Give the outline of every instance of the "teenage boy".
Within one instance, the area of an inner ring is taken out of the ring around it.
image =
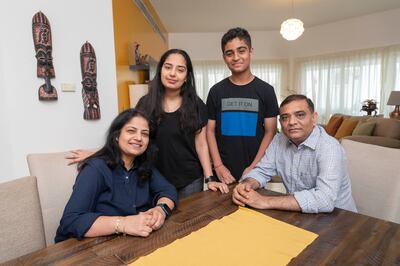
[[[240,28],[232,28],[221,38],[221,46],[225,63],[231,72],[231,76],[214,85],[210,90],[207,100],[208,113],[207,136],[211,155],[215,171],[220,181],[228,184],[238,180],[252,169],[264,155],[265,151],[276,132],[277,116],[279,111],[276,96],[272,86],[256,77],[251,73],[250,66],[252,51],[251,38],[247,30]]]

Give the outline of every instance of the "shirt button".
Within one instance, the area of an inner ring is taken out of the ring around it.
[[[127,177],[126,175],[125,179],[129,179],[128,175]]]

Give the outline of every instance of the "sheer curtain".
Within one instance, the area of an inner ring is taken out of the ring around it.
[[[252,73],[261,79],[265,81],[274,87],[276,96],[279,103],[281,102],[282,97],[283,93],[286,89],[287,83],[287,74],[288,62],[283,60],[279,61],[263,61],[257,60],[252,63],[251,67]]]
[[[386,49],[383,55],[382,81],[381,99],[384,99],[383,104],[384,107],[383,112],[386,116],[393,111],[394,107],[386,105],[391,92],[392,90],[400,91],[400,45],[396,46],[393,46]]]
[[[199,61],[197,62],[193,62],[197,93],[202,100],[206,102],[207,97],[209,90],[213,85],[222,80],[230,75],[230,71],[223,62],[219,61]]]
[[[342,113],[354,115],[362,115],[366,113],[360,111],[363,101],[367,99],[373,99],[378,101],[378,113],[384,114],[386,117],[392,108],[386,106],[387,101],[391,91],[400,87],[399,67],[400,61],[400,45],[388,47],[348,52],[337,54],[298,59],[295,61],[296,91],[305,94],[313,100],[320,117],[320,122],[326,122],[333,113]]]
[[[223,61],[198,61],[194,62],[193,61],[196,84],[196,89],[199,96],[205,103],[210,88],[215,84],[230,75],[230,71],[229,70]],[[280,100],[280,92],[286,85],[286,79],[287,65],[286,61],[263,61],[253,60],[251,66],[251,70],[253,74],[272,85],[274,89],[279,102]]]

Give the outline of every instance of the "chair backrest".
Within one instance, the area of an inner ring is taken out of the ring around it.
[[[45,247],[45,239],[41,211],[38,194],[36,178],[29,176],[6,182],[0,184],[0,263],[29,253]]]
[[[363,214],[395,222],[400,224],[400,174],[399,167],[400,149],[395,149],[343,139],[341,143],[346,151],[347,157],[347,165],[352,185],[352,192],[358,211]]]
[[[65,157],[68,153],[66,152],[62,152],[58,153],[38,154],[29,154],[27,158],[30,174],[37,177],[38,189],[43,219],[44,228],[47,246],[54,244],[54,238],[65,206],[72,192],[72,188],[77,175],[77,170],[76,165],[68,166]]]

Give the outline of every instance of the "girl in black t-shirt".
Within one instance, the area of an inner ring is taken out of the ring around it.
[[[196,94],[193,68],[190,57],[185,51],[178,49],[171,49],[163,54],[157,66],[156,75],[150,84],[148,94],[142,97],[136,107],[149,114],[156,129],[155,139],[160,151],[156,166],[177,189],[180,197],[184,197],[196,192],[202,191],[205,177],[209,188],[216,191],[228,192],[228,188],[225,184],[217,182],[212,176],[212,171],[206,137],[207,109],[204,103]]]

